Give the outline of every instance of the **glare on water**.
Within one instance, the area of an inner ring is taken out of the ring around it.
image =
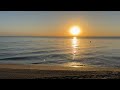
[[[72,48],[73,60],[75,60],[76,55],[77,51],[78,41],[77,37],[73,37],[72,42]]]

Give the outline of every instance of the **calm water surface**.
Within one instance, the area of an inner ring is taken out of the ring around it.
[[[65,65],[77,65],[75,66],[84,65],[92,65],[104,67],[120,67],[120,38],[85,38],[71,37],[67,38],[63,37],[59,38],[55,37],[15,37],[0,37],[0,64],[4,63],[17,64],[50,64],[54,65],[58,64]]]

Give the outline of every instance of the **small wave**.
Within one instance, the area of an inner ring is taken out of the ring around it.
[[[55,60],[60,59],[66,59],[69,55],[68,54],[64,54],[60,53],[61,54],[50,54],[38,55],[34,55],[28,56],[30,55],[22,56],[23,55],[19,56],[12,56],[1,58],[0,60],[37,60],[50,59],[57,59]]]
[[[109,57],[105,57],[108,58],[118,60],[120,60],[120,57],[118,56],[111,56]]]
[[[70,49],[63,49],[65,50],[61,49],[54,49],[50,50],[45,50],[41,51],[43,50],[29,52],[23,53],[26,54],[43,54],[48,53],[59,52],[63,52],[68,50]]]
[[[11,57],[0,59],[1,60],[27,60],[34,59],[38,59],[38,57],[34,56],[26,56],[24,57]]]

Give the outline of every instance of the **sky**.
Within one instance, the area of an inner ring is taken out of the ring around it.
[[[69,32],[70,27],[74,26],[75,25],[79,26],[81,30],[81,34],[78,36],[120,36],[120,11],[0,11],[0,36],[71,36],[71,34]]]

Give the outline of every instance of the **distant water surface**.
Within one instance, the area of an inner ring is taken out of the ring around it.
[[[4,63],[9,64],[7,63],[14,64],[49,64],[56,65],[56,64],[72,66],[91,65],[93,65],[103,67],[120,67],[120,38],[88,38],[70,37],[58,37],[60,38],[54,37],[12,37],[0,37],[0,64]]]

